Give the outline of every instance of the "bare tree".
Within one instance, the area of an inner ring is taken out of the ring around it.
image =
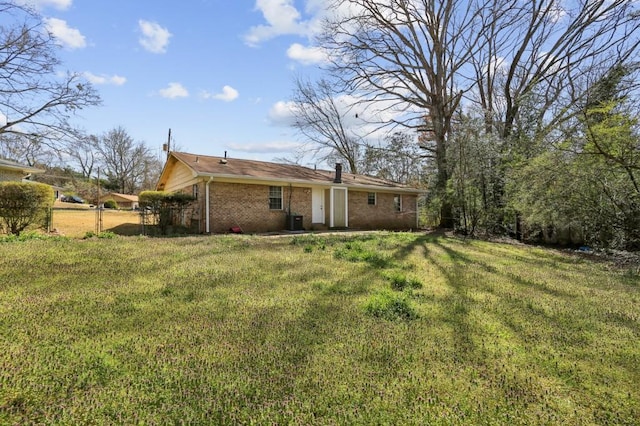
[[[394,111],[402,115],[387,123],[421,127],[432,135],[438,175],[436,189],[444,195],[449,175],[446,152],[452,117],[460,103],[463,94],[473,83],[466,87],[460,85],[465,81],[459,78],[466,65],[478,50],[486,23],[482,21],[477,2],[464,0],[333,0],[330,7],[339,12],[325,22],[325,30],[318,42],[329,51],[332,59],[331,71],[342,79],[346,87],[362,95],[365,101],[380,104],[387,111]],[[450,227],[453,222],[451,203],[443,196],[440,226]]]
[[[46,29],[40,16],[33,9],[11,1],[0,1],[0,15],[2,19],[0,26],[0,108],[4,116],[0,123],[0,134],[36,135],[42,142],[56,147],[60,139],[76,132],[69,122],[69,118],[78,110],[100,104],[100,98],[90,84],[78,74],[61,72],[60,67],[61,63],[56,54],[59,48],[52,34]]]
[[[330,71],[341,79],[347,89],[363,97],[363,101],[386,111],[397,113],[396,118],[386,120],[386,124],[418,127],[424,131],[420,144],[429,149],[437,168],[436,190],[442,197],[440,226],[450,227],[453,223],[452,205],[446,194],[451,168],[447,163],[447,151],[453,124],[452,119],[464,96],[481,104],[487,132],[497,131],[503,144],[510,140],[524,106],[535,105],[537,130],[542,135],[574,113],[571,106],[584,95],[578,88],[586,86],[579,82],[599,67],[602,76],[614,62],[623,62],[637,54],[640,16],[635,2],[623,0],[334,0],[329,5],[336,12],[326,20],[324,32],[318,39],[320,45],[327,50],[332,61]]]
[[[326,79],[321,79],[315,83],[297,78],[295,84],[293,99],[295,119],[294,126],[307,141],[304,147],[311,150],[319,159],[324,161],[336,158],[345,161],[350,172],[358,173],[358,167],[362,151],[361,137],[349,123],[349,117],[352,105],[341,100],[334,85]]]
[[[92,177],[94,170],[99,164],[99,155],[98,155],[100,140],[96,135],[89,135],[87,136],[81,136],[76,138],[71,142],[65,145],[64,149],[64,153],[71,158],[74,163],[78,166],[83,177],[88,178]]]
[[[30,166],[51,166],[58,158],[57,152],[42,142],[41,138],[35,135],[29,135],[5,133],[0,135],[0,157],[24,163]]]
[[[143,142],[135,142],[123,127],[117,127],[104,134],[99,140],[97,151],[105,171],[105,175],[114,189],[122,193],[134,193],[142,187],[144,181],[153,180],[150,176],[152,165],[159,163],[149,148]]]
[[[138,182],[137,191],[155,190],[159,178],[163,168],[164,163],[158,156],[154,156],[151,152],[147,150],[147,154],[143,158],[143,162]]]
[[[367,145],[361,170],[362,173],[405,184],[410,184],[418,186],[422,184],[421,180],[426,164],[426,160],[418,145],[410,134],[405,132],[395,132],[386,137],[384,141],[377,146],[371,145]]]
[[[482,109],[485,125],[485,132],[495,134],[498,138],[486,138],[497,143],[500,156],[490,167],[500,172],[493,174],[493,181],[484,183],[490,186],[493,195],[487,208],[494,212],[493,222],[500,227],[505,221],[506,208],[509,202],[506,192],[507,176],[515,158],[529,159],[540,153],[541,144],[549,144],[564,137],[556,131],[568,121],[575,121],[587,99],[593,83],[605,78],[612,66],[635,59],[639,46],[640,16],[634,3],[627,0],[495,0],[480,12],[484,21],[489,22],[482,36],[481,50],[471,58],[474,72],[471,76],[477,83],[474,91],[469,92],[469,99]],[[517,229],[520,221],[519,212],[515,211]]]
[[[513,133],[523,104],[530,103],[534,96],[541,135],[575,114],[574,105],[584,102],[588,85],[583,83],[586,78],[599,79],[605,76],[613,65],[633,59],[639,49],[640,15],[633,1],[624,0],[490,0],[480,11],[483,20],[489,22],[480,36],[482,49],[471,58],[475,72],[472,78],[478,83],[472,99],[480,104],[485,114],[487,132],[497,131],[504,141]]]

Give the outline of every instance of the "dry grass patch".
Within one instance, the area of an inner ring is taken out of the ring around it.
[[[81,238],[88,232],[95,232],[96,228],[96,217],[97,211],[93,208],[84,207],[74,208],[59,208],[55,207],[53,214],[53,228],[61,235],[73,238]],[[112,232],[119,235],[136,235],[141,234],[141,229],[139,213],[134,211],[122,210],[114,210],[104,209],[102,219],[102,231]]]

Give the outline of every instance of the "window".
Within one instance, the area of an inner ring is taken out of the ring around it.
[[[376,193],[374,192],[369,192],[368,195],[368,205],[376,205]]]
[[[401,212],[402,210],[402,200],[401,195],[394,195],[394,211],[397,212]]]
[[[198,196],[199,188],[197,184],[194,184],[192,187],[192,195],[195,200],[199,199],[198,198]]]
[[[282,187],[276,186],[269,186],[269,210],[282,210]]]

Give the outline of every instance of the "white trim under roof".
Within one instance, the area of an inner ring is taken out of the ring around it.
[[[199,176],[216,179],[222,182],[237,183],[251,181],[259,182],[264,184],[273,183],[279,184],[284,183],[291,184],[295,184],[303,186],[321,186],[326,188],[335,187],[343,187],[353,189],[360,189],[368,191],[380,191],[397,192],[417,194],[422,194],[427,191],[414,188],[407,188],[392,186],[383,186],[371,185],[353,184],[345,183],[344,180],[341,184],[337,184],[330,182],[325,183],[317,181],[283,178],[268,177],[268,178],[244,175],[207,173],[200,173]]]

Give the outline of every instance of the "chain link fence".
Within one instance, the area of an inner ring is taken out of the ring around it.
[[[13,215],[10,219],[0,218],[0,234],[6,234],[30,231],[38,231],[76,237],[93,233],[97,234],[107,231],[122,235],[142,235],[155,236],[197,234],[201,232],[201,220],[198,207],[190,206],[173,206],[156,209],[142,209],[136,212],[130,210],[126,216],[123,211],[111,210],[99,208],[91,209],[63,209],[47,207]]]
[[[14,233],[18,233],[29,230],[42,230],[47,232],[51,232],[53,228],[52,224],[53,218],[53,208],[49,207],[45,207],[24,211],[18,208],[14,211],[7,211],[12,209],[4,208],[0,215],[0,233],[5,234]]]
[[[143,235],[165,235],[188,234],[195,234],[200,232],[200,218],[198,209],[190,206],[179,206],[175,207],[161,207],[157,209],[144,208],[140,210],[140,222]]]

